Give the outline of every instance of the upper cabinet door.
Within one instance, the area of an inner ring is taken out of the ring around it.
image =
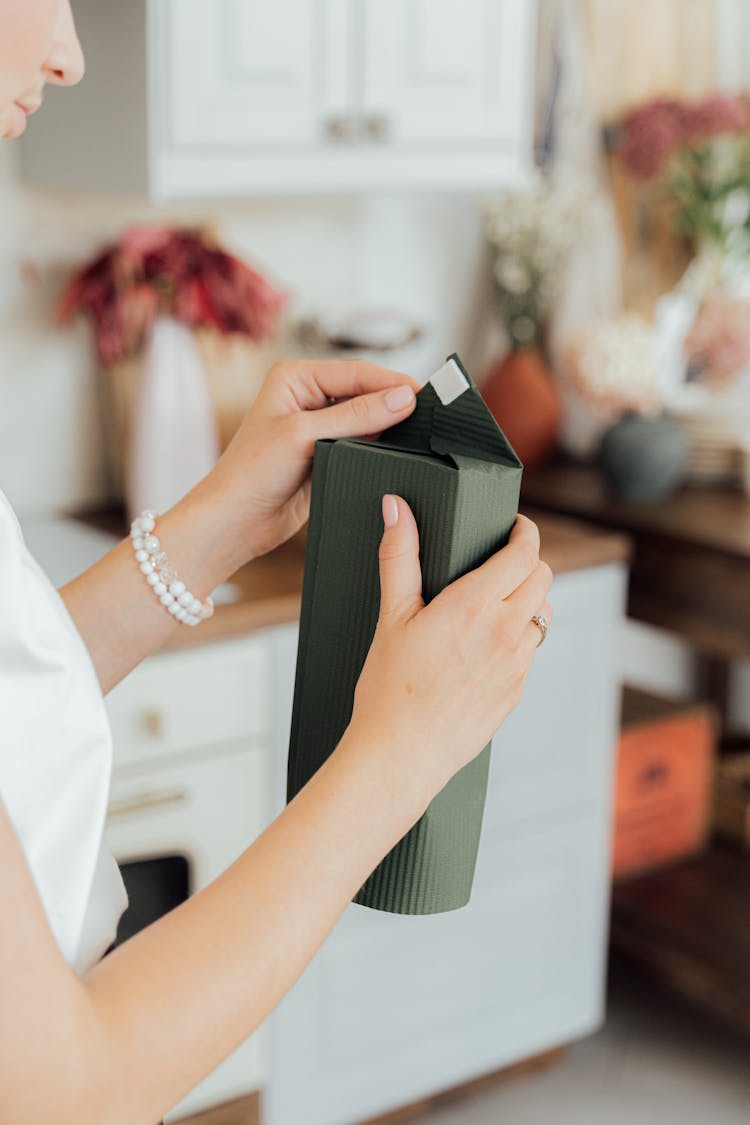
[[[157,9],[161,23],[157,40],[166,50],[167,73],[158,76],[162,91],[162,126],[169,141],[176,146],[276,148],[309,144],[345,129],[352,98],[350,34],[351,0],[179,0],[170,0]],[[160,61],[152,60],[152,73],[158,75]]]
[[[530,166],[536,0],[126,0],[75,0],[76,21],[90,60],[86,80],[76,91],[51,92],[45,110],[22,143],[23,169],[28,181],[46,187],[145,194],[155,200],[397,189],[439,190],[493,188],[517,179]]]
[[[487,146],[493,142],[503,147],[519,143],[530,126],[531,83],[535,5],[531,0],[364,0],[364,53],[361,98],[367,131],[372,138],[401,145],[453,146],[458,156],[462,150]]]

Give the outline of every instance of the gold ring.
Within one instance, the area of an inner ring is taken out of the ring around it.
[[[537,626],[541,634],[540,640],[538,642],[537,647],[541,646],[546,638],[549,628],[549,621],[542,615],[536,614],[531,617],[531,622]]]

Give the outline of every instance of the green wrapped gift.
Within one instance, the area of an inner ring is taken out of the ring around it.
[[[315,449],[287,778],[287,801],[291,801],[338,744],[351,718],[354,690],[374,633],[379,611],[378,549],[383,530],[381,504],[384,492],[402,496],[413,510],[419,530],[424,599],[428,603],[443,587],[479,564],[506,543],[517,514],[522,465],[493,418],[457,355],[453,354],[420,391],[412,415],[374,441],[347,439],[317,441]],[[352,901],[377,909],[406,914],[428,914],[461,908],[470,900],[485,800],[491,743],[444,786],[417,822],[375,868]]]

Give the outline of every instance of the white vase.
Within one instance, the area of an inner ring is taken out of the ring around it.
[[[159,317],[154,324],[150,340],[143,356],[139,386],[135,398],[126,471],[126,500],[131,519],[147,507],[161,514],[173,505],[213,468],[219,456],[218,430],[213,404],[209,393],[203,359],[192,332],[186,325],[169,317]]]

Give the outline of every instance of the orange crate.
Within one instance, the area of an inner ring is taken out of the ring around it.
[[[623,722],[619,745],[616,784],[613,851],[613,876],[617,878],[641,874],[702,851],[710,831],[712,788],[717,738],[717,722],[714,710],[705,704],[678,704],[626,688],[623,700]]]

